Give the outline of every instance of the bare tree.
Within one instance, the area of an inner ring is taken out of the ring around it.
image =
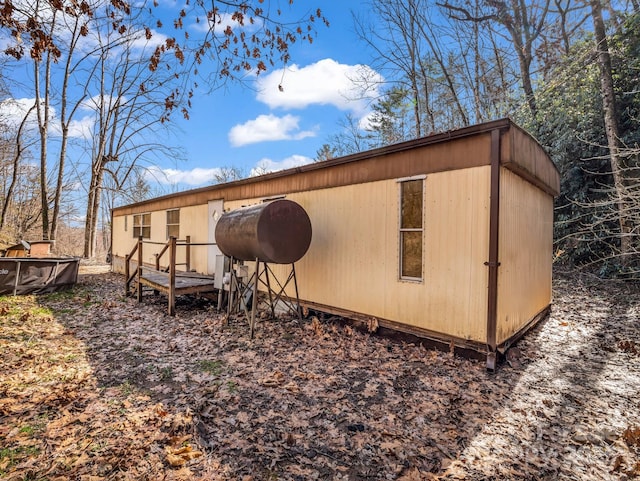
[[[212,184],[220,184],[230,182],[241,179],[246,177],[246,174],[242,170],[242,169],[236,166],[222,166],[214,175]]]
[[[47,176],[48,170],[47,160],[48,156],[49,135],[51,112],[51,74],[52,64],[57,57],[57,53],[53,49],[46,47],[32,55],[34,74],[34,89],[36,104],[36,112],[40,143],[40,177],[39,181],[40,189],[42,232],[42,240],[50,239],[48,180]],[[47,6],[39,0],[35,2],[33,16],[39,19],[43,29],[45,29],[47,38],[53,38],[58,10],[54,10],[49,18],[45,18],[48,12]]]
[[[20,169],[20,163],[22,159],[25,148],[23,134],[28,121],[36,107],[34,104],[25,114],[16,132],[14,142],[7,153],[11,153],[12,157],[12,162],[10,168],[10,179],[7,190],[4,194],[4,200],[0,214],[0,232],[4,227],[8,212],[11,205],[15,189],[18,184]]]
[[[325,143],[317,150],[315,160],[317,162],[333,159],[336,154],[336,149],[329,144]]]
[[[427,28],[419,23],[423,20],[421,12],[427,8],[427,0],[383,0],[369,3],[376,25],[371,25],[362,19],[354,17],[357,32],[360,38],[375,52],[379,69],[390,72],[395,81],[406,86],[406,91],[410,93],[413,110],[413,138],[435,129],[435,120],[430,110],[431,78],[426,63],[429,58],[443,61],[440,52],[434,48],[434,42],[429,39],[426,46],[424,35]],[[423,127],[423,118],[425,114],[429,123],[428,127]],[[458,99],[455,89],[452,93],[454,99]],[[460,103],[454,103],[460,110]]]
[[[57,174],[54,192],[53,209],[50,233],[51,239],[57,239],[57,231],[62,201],[62,193],[65,176],[65,167],[67,159],[67,149],[69,140],[71,123],[86,97],[86,91],[82,92],[76,96],[72,96],[70,90],[70,83],[76,69],[81,65],[83,60],[87,58],[86,53],[79,61],[74,57],[81,41],[87,34],[87,24],[88,18],[80,12],[75,11],[73,15],[66,14],[62,20],[69,38],[66,45],[64,64],[62,75],[62,83],[60,93],[60,114],[58,119],[60,128],[60,148],[57,166]],[[71,9],[77,8],[77,4],[69,7]]]
[[[127,38],[121,33],[115,35],[108,29],[101,33],[96,27],[96,39],[100,49],[91,68],[93,75],[87,76],[86,90],[91,92],[91,102],[96,114],[93,134],[90,139],[91,149],[91,164],[88,181],[84,255],[90,257],[94,256],[98,221],[105,174],[109,173],[118,185],[122,185],[140,160],[151,152],[163,149],[157,132],[168,129],[169,124],[165,123],[167,107],[166,103],[167,93],[173,90],[175,76],[149,70],[145,56],[138,48],[136,42],[145,35],[143,30],[136,29],[135,18],[131,18],[130,33]],[[118,175],[125,175],[124,179],[118,179]]]
[[[132,5],[125,1],[86,0],[53,2],[46,0],[36,0],[36,3],[5,1],[0,8],[0,27],[12,34],[5,53],[19,60],[27,55],[34,61],[34,89],[40,141],[40,175],[42,234],[43,239],[55,238],[61,204],[70,127],[78,108],[90,97],[96,100],[96,134],[90,148],[92,163],[89,175],[87,198],[87,232],[85,242],[85,255],[92,254],[104,175],[109,172],[131,172],[131,169],[110,169],[111,165],[125,163],[134,164],[159,143],[140,141],[143,132],[156,131],[169,120],[172,112],[179,109],[188,118],[191,96],[201,70],[212,73],[206,78],[212,87],[228,79],[242,80],[250,72],[261,73],[276,64],[285,64],[290,60],[289,48],[297,41],[313,41],[316,23],[329,24],[319,9],[309,11],[294,21],[290,21],[291,12],[263,4],[262,0],[225,0],[209,3],[199,0],[185,6],[173,23],[176,35],[167,37],[156,34],[162,26],[145,4]],[[49,160],[50,129],[52,125],[54,93],[59,93],[61,145],[58,162],[54,164]],[[77,48],[83,38],[100,39],[95,51],[74,60]],[[135,55],[133,42],[153,41],[159,39],[145,56]],[[63,58],[64,66],[58,70],[62,86],[60,92],[52,90],[52,72]],[[79,97],[69,98],[69,81],[73,78],[74,85],[84,85],[84,90]],[[183,18],[194,15],[204,28],[185,29]],[[56,186],[53,198],[49,194],[48,169],[52,167]],[[118,48],[124,53],[118,58],[119,66],[113,66],[114,53]],[[259,26],[255,34],[246,33],[249,25]],[[86,80],[98,78],[98,86]],[[53,217],[49,212],[53,200]]]
[[[532,80],[532,64],[534,60],[535,46],[544,29],[551,0],[545,0],[526,2],[514,0],[485,0],[483,7],[484,12],[471,11],[466,5],[454,4],[447,1],[438,4],[446,10],[452,18],[464,22],[490,22],[505,29],[511,41],[512,51],[516,54],[519,66],[522,87],[531,116],[536,122],[538,117],[538,108]]]
[[[360,125],[359,121],[350,114],[347,114],[340,122],[340,131],[336,134],[332,135],[329,139],[334,155],[339,156],[343,156],[363,151],[370,147],[370,136],[364,133]]]
[[[600,198],[596,200],[572,200],[573,205],[587,214],[569,220],[577,225],[563,238],[556,239],[556,243],[563,247],[582,244],[591,252],[590,259],[582,264],[587,267],[598,266],[603,274],[615,273],[627,278],[640,279],[640,165],[637,161],[640,157],[640,147],[620,147],[617,152],[623,164],[630,164],[621,168],[621,173],[625,178],[624,217],[628,229],[620,231],[621,201],[619,192],[609,179],[610,173],[606,172],[599,175],[599,190]],[[587,172],[592,176],[597,174],[591,172]]]
[[[601,0],[590,0],[591,13],[594,26],[594,37],[596,44],[598,66],[599,66],[604,122],[607,141],[616,202],[617,202],[618,223],[620,230],[620,247],[622,263],[626,264],[630,255],[632,243],[630,234],[633,228],[633,220],[629,213],[633,210],[629,204],[628,194],[625,182],[622,162],[620,152],[620,134],[616,109],[616,97],[613,80],[613,71],[602,11]]]

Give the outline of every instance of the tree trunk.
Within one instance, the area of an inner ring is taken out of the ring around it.
[[[58,172],[54,196],[53,213],[51,221],[51,239],[55,240],[57,235],[58,221],[60,213],[61,201],[68,142],[69,136],[69,125],[72,117],[86,95],[82,95],[80,99],[76,102],[75,107],[71,109],[71,113],[68,114],[69,100],[69,81],[71,76],[73,55],[79,36],[79,26],[80,18],[76,16],[74,25],[71,32],[69,48],[66,57],[61,97],[60,125],[62,134],[58,166]]]
[[[631,239],[630,235],[631,229],[630,221],[624,213],[629,212],[626,208],[627,198],[622,165],[620,156],[619,129],[616,112],[616,102],[613,79],[611,58],[608,45],[600,0],[590,0],[591,12],[594,25],[594,31],[597,53],[597,59],[600,71],[601,91],[602,96],[604,121],[614,186],[614,193],[618,211],[618,219],[620,231],[620,244],[621,258],[623,265],[627,263],[631,248]]]
[[[29,116],[36,107],[35,103],[27,112],[21,122],[16,135],[16,142],[13,163],[13,169],[10,183],[6,194],[5,199],[0,216],[0,231],[4,227],[6,216],[12,200],[13,194],[18,177],[19,165],[22,153],[22,133]]]
[[[34,76],[36,105],[40,143],[40,185],[42,232],[42,240],[48,240],[49,236],[48,196],[47,185],[47,154],[48,132],[49,115],[48,108],[48,91],[45,74],[45,96],[43,105],[41,94],[41,78],[39,61],[34,61]]]
[[[95,256],[96,242],[97,216],[99,208],[99,202],[103,173],[103,169],[96,169],[91,178],[86,212],[85,229],[85,234],[83,254],[84,258],[91,258]]]

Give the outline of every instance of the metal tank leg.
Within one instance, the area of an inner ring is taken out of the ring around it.
[[[254,272],[255,279],[253,283],[252,304],[251,314],[250,319],[250,338],[253,339],[254,337],[256,309],[258,302],[258,285],[260,262],[259,258],[256,258],[255,273]]]

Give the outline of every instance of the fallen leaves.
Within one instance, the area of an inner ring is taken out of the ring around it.
[[[630,447],[640,447],[640,427],[636,426],[630,426],[625,429],[622,435],[622,437],[626,444]]]
[[[623,340],[618,343],[619,349],[625,352],[636,356],[640,356],[640,343],[635,342],[630,340]]]
[[[199,458],[204,454],[201,451],[195,450],[189,445],[188,445],[177,448],[167,447],[166,450],[166,459],[170,466],[175,467],[182,467],[190,461]]]
[[[231,318],[228,323],[203,301],[179,298],[176,319],[166,317],[166,298],[153,297],[142,305],[121,297],[122,278],[107,274],[83,277],[75,290],[63,295],[0,299],[0,348],[0,478],[98,481],[136,479],[196,480],[331,479],[337,480],[564,479],[606,480],[640,475],[640,416],[636,397],[640,389],[637,322],[640,306],[638,295],[620,288],[561,277],[555,281],[555,300],[551,320],[527,335],[508,356],[508,362],[494,374],[487,374],[482,363],[368,334],[378,330],[378,320],[370,317],[363,329],[315,316],[303,322],[260,320],[254,341],[249,339],[245,322]]]
[[[266,387],[276,387],[281,385],[284,383],[285,377],[283,373],[279,371],[274,371],[276,372],[271,373],[267,376],[259,380],[258,383],[259,384]]]

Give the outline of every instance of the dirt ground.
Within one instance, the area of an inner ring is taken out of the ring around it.
[[[232,319],[227,325],[206,301],[185,298],[178,301],[176,318],[167,317],[164,297],[147,296],[142,304],[124,296],[123,277],[103,272],[84,271],[74,291],[37,297],[0,297],[0,479],[15,480],[396,480],[462,479],[479,480],[611,480],[640,478],[640,291],[637,285],[601,281],[585,275],[556,273],[552,316],[527,335],[496,373],[487,373],[484,361],[475,361],[353,329],[348,324],[312,319],[259,321],[255,340],[249,339],[246,322]]]

